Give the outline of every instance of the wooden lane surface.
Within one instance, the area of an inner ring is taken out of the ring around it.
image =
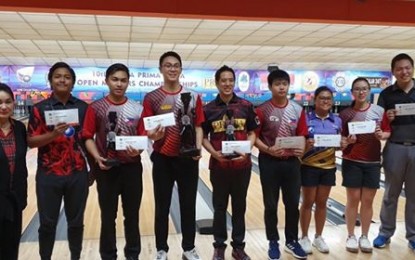
[[[26,158],[28,170],[28,189],[27,206],[23,212],[22,230],[24,230],[28,226],[30,222],[37,212],[36,188],[35,177],[36,173],[37,157],[37,149],[30,149],[27,154]]]
[[[331,235],[325,239],[330,249],[330,254],[322,254],[313,249],[313,255],[309,255],[308,259],[315,260],[365,260],[392,259],[415,259],[415,253],[408,248],[406,239],[404,238],[405,228],[403,222],[398,222],[396,235],[392,238],[392,243],[387,247],[383,249],[374,249],[372,254],[362,253],[350,253],[345,250],[345,238],[347,234],[343,226],[330,226],[326,227],[326,232]],[[265,233],[263,229],[253,229],[246,232],[246,245],[245,250],[250,255],[253,260],[267,259],[268,242],[265,237]],[[202,259],[211,259],[213,253],[212,240],[211,236],[202,235],[196,234],[196,247]],[[89,240],[84,240],[81,260],[99,260],[99,241],[94,238]],[[36,260],[40,259],[38,255],[38,243],[34,242],[21,243],[19,259],[25,259]],[[142,250],[140,255],[140,259],[146,260],[154,258],[155,250],[154,236],[142,236]],[[181,259],[181,234],[173,234],[169,236],[170,250],[168,254],[169,258],[173,260]],[[68,247],[66,241],[56,241],[52,260],[70,259]],[[282,259],[289,260],[294,260],[295,258],[283,251],[284,240],[280,241],[280,248],[282,252]],[[119,259],[123,259],[122,248],[124,244],[124,238],[117,239]],[[231,259],[231,248],[226,249],[226,259]],[[376,235],[372,230],[369,235],[370,240]],[[374,224],[374,230],[378,229],[379,224]],[[281,227],[278,232],[283,233],[283,229]]]
[[[142,156],[143,170],[143,195],[140,212],[140,228],[142,235],[150,235],[154,234],[154,207],[153,190],[151,172],[152,164],[147,153],[143,152]],[[247,201],[246,222],[247,229],[253,229],[264,228],[263,219],[263,212],[262,191],[258,173],[252,172],[251,182],[248,191]],[[100,223],[100,212],[97,198],[96,185],[90,186],[90,191],[85,214],[85,239],[93,239],[99,237]],[[28,153],[27,160],[29,172],[28,185],[28,205],[23,214],[23,231],[35,215],[37,211],[37,205],[35,191],[35,180],[37,149],[31,149]],[[346,204],[346,195],[344,187],[341,186],[341,175],[338,171],[337,176],[337,186],[333,187],[330,197],[344,205]],[[209,154],[204,150],[203,156],[200,162],[200,179],[212,190],[211,183],[210,184],[208,166]],[[374,211],[373,220],[378,221],[383,193],[383,189],[379,189],[374,202]],[[121,202],[119,206],[117,221],[117,236],[123,237],[123,220]],[[281,227],[285,225],[285,213],[281,195],[278,212],[279,226]],[[398,221],[404,219],[404,198],[400,198],[397,217]],[[176,233],[173,223],[170,218],[169,227],[170,233]],[[228,212],[231,214],[231,207],[229,202]],[[257,154],[257,150],[254,148],[253,154]],[[312,226],[314,221],[311,221]]]

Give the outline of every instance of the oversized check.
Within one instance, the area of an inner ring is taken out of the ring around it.
[[[314,146],[317,147],[340,147],[341,137],[341,135],[334,135],[330,134],[324,135],[315,134],[314,137]]]
[[[155,128],[159,125],[163,126],[164,127],[168,126],[175,125],[176,122],[175,121],[174,113],[172,112],[164,114],[158,115],[157,115],[143,118],[144,126],[145,130],[151,130]]]
[[[396,114],[397,116],[410,115],[415,115],[415,103],[406,103],[404,104],[395,104]]]
[[[349,134],[363,134],[374,133],[376,129],[376,121],[372,120],[368,121],[361,121],[349,122],[348,125]]]
[[[79,115],[77,107],[76,109],[68,109],[52,110],[48,110],[43,113],[45,113],[45,117],[46,125],[51,126],[56,125],[60,123],[72,124],[75,125],[79,124]]]
[[[251,153],[251,142],[248,140],[244,141],[222,141],[222,153],[225,154],[230,154],[235,152],[242,153]]]
[[[147,149],[148,147],[148,137],[146,136],[116,136],[115,141],[116,150],[126,150],[128,145],[135,149],[142,150]]]
[[[304,149],[305,145],[305,137],[301,136],[293,136],[291,137],[277,137],[275,143],[275,147],[278,149]]]

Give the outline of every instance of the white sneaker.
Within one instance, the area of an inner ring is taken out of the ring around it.
[[[306,254],[312,254],[312,249],[311,242],[307,236],[304,237],[297,241],[299,242],[297,243],[299,243]]]
[[[358,251],[359,246],[356,238],[353,234],[352,236],[349,236],[346,241],[346,250],[350,252],[357,253]]]
[[[363,235],[359,238],[359,246],[361,251],[365,253],[372,253],[372,245],[368,239],[367,236]]]
[[[169,259],[167,257],[167,252],[163,250],[159,250],[156,255],[155,260],[165,260]]]
[[[185,251],[183,252],[182,257],[183,260],[201,260],[201,259],[198,254],[195,248],[191,249],[193,250]]]
[[[312,245],[317,248],[318,251],[322,253],[329,253],[329,248],[328,246],[322,237],[323,236],[318,236],[314,238]]]

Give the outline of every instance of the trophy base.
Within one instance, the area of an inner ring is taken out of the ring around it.
[[[183,157],[195,157],[200,156],[201,152],[200,149],[194,148],[191,148],[187,149],[181,149],[180,152],[180,156]]]
[[[241,155],[234,153],[230,153],[232,154],[224,154],[224,157],[227,159],[233,159],[238,157]]]
[[[120,161],[117,159],[106,159],[108,160],[102,163],[105,165],[111,167],[120,166]]]

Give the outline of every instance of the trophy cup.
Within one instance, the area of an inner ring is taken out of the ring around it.
[[[193,124],[195,113],[194,109],[190,109],[189,105],[192,98],[190,91],[185,93],[181,93],[180,97],[183,105],[179,112],[179,121],[181,130],[180,135],[181,137],[180,156],[189,157],[194,157],[200,155],[200,149],[197,149],[196,144],[196,133]]]
[[[234,123],[234,119],[233,110],[228,110],[226,111],[226,115],[227,119],[225,121],[225,126],[226,128],[225,133],[225,137],[226,141],[236,141],[235,135],[234,134],[235,128]],[[225,154],[225,157],[229,159],[231,159],[241,156],[236,153],[231,153],[229,154]]]
[[[116,149],[115,144],[115,140],[117,135],[115,131],[115,130],[117,123],[117,112],[115,111],[110,111],[108,114],[109,130],[106,137],[107,141],[107,153],[108,155],[108,151],[112,153],[115,153]],[[118,159],[114,158],[106,159],[108,160],[103,163],[107,166],[119,166],[120,163]]]

